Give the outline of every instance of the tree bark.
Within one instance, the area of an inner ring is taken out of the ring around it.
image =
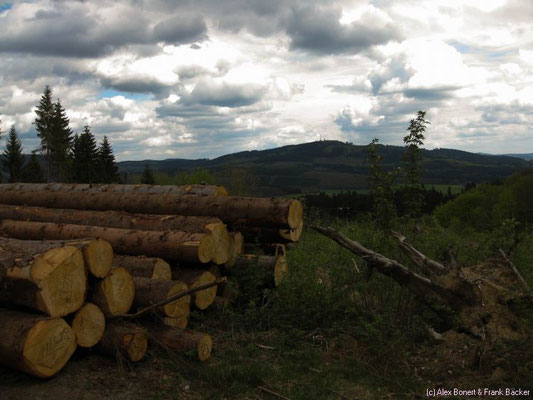
[[[187,290],[188,286],[184,282],[168,280],[154,280],[146,278],[134,278],[135,292],[134,305],[135,309],[147,307],[160,302],[175,294]],[[173,317],[181,317],[189,314],[191,296],[186,296],[158,308],[159,313],[164,316]]]
[[[173,279],[185,282],[191,289],[216,281],[216,277],[209,271],[180,268],[173,270]],[[192,294],[192,303],[199,309],[206,309],[212,304],[216,296],[217,290],[217,286],[214,286],[207,289],[201,290]]]
[[[82,306],[85,300],[87,289],[87,276],[82,252],[76,247],[59,243],[43,241],[30,241],[5,238],[0,238],[0,303],[17,305],[41,311],[51,316],[63,316],[76,311]]]
[[[206,263],[213,259],[214,247],[212,236],[208,234],[194,234],[177,231],[145,231],[66,224],[65,225],[52,223],[5,220],[0,220],[0,231],[9,237],[39,240],[44,239],[81,239],[89,237],[107,240],[118,254],[155,256],[175,260]]]
[[[167,262],[160,258],[154,257],[136,256],[114,255],[112,263],[113,267],[122,267],[126,269],[135,277],[154,279],[161,280],[171,280],[172,274],[170,266]]]
[[[426,272],[430,274],[444,274],[448,271],[443,265],[427,257],[408,243],[406,241],[406,237],[396,232],[392,232],[393,236],[396,240],[402,250],[413,263],[421,268]]]
[[[224,223],[234,225],[269,226],[288,229],[297,229],[302,220],[303,214],[302,204],[297,200],[280,198],[263,198],[224,196],[211,196],[164,194],[159,195],[149,194],[98,192],[35,191],[8,189],[0,191],[0,204],[40,206],[54,208],[65,208],[87,210],[120,210],[135,213],[147,213],[171,215],[200,216],[212,216],[220,218]]]
[[[136,184],[79,184],[57,183],[40,184],[22,183],[15,183],[13,184],[0,184],[0,190],[12,190],[53,191],[91,192],[137,193],[166,194],[178,194],[182,195],[189,194],[197,195],[224,196],[228,195],[227,191],[223,186],[217,185],[158,185]]]
[[[196,351],[197,356],[200,361],[205,361],[210,357],[212,348],[212,340],[210,335],[177,328],[148,325],[147,328],[151,339],[157,343],[174,350],[183,352],[192,350]]]
[[[145,356],[148,344],[148,337],[145,330],[134,324],[125,322],[114,322],[108,321],[102,338],[99,343],[95,346],[95,350],[107,355],[117,357],[119,354],[125,357],[130,361],[135,362],[140,360]]]
[[[281,255],[274,256],[243,254],[237,260],[235,266],[236,268],[255,269],[266,272],[267,282],[271,283],[275,286],[279,285],[288,272],[288,264],[285,256]]]
[[[81,309],[76,312],[72,320],[71,325],[76,337],[78,346],[87,348],[96,345],[102,338],[105,328],[105,316],[98,306],[89,302],[83,305]]]
[[[124,268],[119,267],[111,270],[109,274],[103,279],[97,282],[94,286],[91,299],[102,311],[106,316],[110,316],[127,313],[132,306],[135,294],[135,287],[133,279],[130,273]]]
[[[38,222],[51,222],[61,224],[69,224],[152,231],[183,231],[181,232],[211,234],[215,242],[215,252],[213,256],[215,262],[219,264],[225,263],[229,257],[230,250],[230,239],[229,234],[224,224],[219,218],[210,217],[143,214],[132,214],[122,211],[100,211],[65,209],[58,209],[41,207],[0,205],[0,219],[5,219]]]
[[[40,378],[47,378],[53,376],[62,369],[76,349],[76,338],[73,331],[62,318],[52,318],[8,310],[0,310],[0,359],[0,364],[22,371]]]

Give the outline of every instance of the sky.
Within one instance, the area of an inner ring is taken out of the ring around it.
[[[488,153],[527,153],[533,151],[533,0],[354,0],[350,1],[258,0],[4,1],[0,0],[0,118],[4,132],[14,125],[27,153],[39,146],[34,126],[35,110],[46,84],[52,88],[54,100],[60,98],[75,133],[88,124],[99,141],[107,134],[118,160],[181,158],[209,158],[244,150],[258,150],[325,139],[366,145],[376,136],[384,144],[401,145],[410,120],[422,109],[430,122],[425,139],[425,148],[449,148]]]

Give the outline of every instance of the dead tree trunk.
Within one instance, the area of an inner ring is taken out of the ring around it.
[[[50,318],[8,310],[0,310],[0,360],[0,364],[16,369],[41,378],[48,378],[60,371],[70,358],[76,348],[76,338],[73,331],[62,318]]]
[[[235,265],[236,259],[237,261],[238,256],[244,252],[244,236],[239,232],[231,232],[230,235],[230,248],[231,250],[229,260],[225,263],[225,267],[230,268]]]
[[[154,257],[136,256],[114,255],[112,263],[113,267],[122,267],[126,269],[135,277],[154,279],[161,280],[171,280],[172,276],[171,267],[167,262],[160,258]]]
[[[200,216],[212,216],[220,218],[224,223],[234,225],[269,226],[287,229],[297,229],[302,221],[303,213],[302,205],[298,200],[278,198],[258,198],[248,197],[163,194],[159,195],[131,193],[90,192],[42,191],[26,191],[11,189],[0,190],[0,204],[40,206],[54,208],[65,208],[87,210],[120,210],[135,213],[149,213],[171,215]]]
[[[140,193],[163,194],[178,194],[183,195],[188,194],[218,196],[228,196],[227,190],[223,186],[217,185],[161,185],[133,184],[79,184],[57,183],[38,184],[26,183],[15,183],[13,184],[0,184],[0,190],[6,190],[10,189],[19,190],[44,191],[59,191],[82,192],[103,192],[126,193]]]
[[[4,238],[0,238],[0,303],[18,305],[41,311],[51,316],[63,316],[76,311],[84,304],[87,289],[87,277],[82,252],[74,246],[53,242],[30,241]]]
[[[402,249],[414,263],[425,270],[428,276],[424,276],[413,271],[396,261],[388,258],[365,247],[331,228],[312,226],[314,230],[328,237],[365,260],[367,264],[379,272],[391,278],[412,292],[419,301],[432,309],[445,324],[444,329],[455,329],[481,339],[487,339],[492,343],[502,340],[516,340],[524,338],[525,332],[518,318],[507,305],[515,297],[516,290],[507,287],[512,280],[512,272],[508,269],[490,262],[467,268],[456,267],[452,269],[447,269],[439,263],[431,260],[405,242],[405,238],[398,234],[395,235]]]
[[[88,237],[106,239],[112,246],[114,251],[120,254],[137,255],[143,255],[167,258],[173,260],[178,260],[207,263],[213,259],[214,249],[213,237],[209,234],[194,234],[177,231],[144,231],[76,225],[6,220],[0,220],[0,232],[13,238],[38,240],[47,239],[83,239]]]

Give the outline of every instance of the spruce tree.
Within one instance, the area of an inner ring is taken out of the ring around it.
[[[118,172],[118,167],[116,164],[114,155],[110,144],[106,135],[103,140],[99,148],[98,152],[100,168],[100,181],[103,183],[116,183],[120,182],[120,176]]]
[[[143,174],[141,178],[141,183],[144,184],[155,184],[155,178],[153,172],[151,168],[148,164],[145,164]]]
[[[51,176],[51,154],[53,147],[52,141],[54,118],[54,106],[52,100],[52,89],[47,85],[35,112],[36,112],[37,116],[34,122],[35,127],[37,131],[37,135],[40,139],[41,143],[39,150],[45,157],[46,167],[46,180],[50,182]]]
[[[59,98],[56,103],[53,104],[53,117],[51,143],[52,146],[50,159],[53,173],[53,178],[60,181],[66,180],[70,169],[70,160],[69,156],[72,144],[72,131],[69,126],[69,119],[66,114],[65,110],[62,106]]]
[[[21,176],[21,181],[29,183],[40,183],[45,182],[45,178],[38,159],[36,155],[33,151],[30,160],[26,166],[22,169]]]
[[[21,142],[18,137],[14,126],[12,126],[10,130],[6,145],[2,159],[2,163],[9,173],[9,182],[11,183],[20,181],[22,170],[24,163],[24,157],[22,153],[22,147]]]
[[[100,181],[100,171],[99,156],[95,138],[91,131],[89,126],[85,124],[84,131],[79,136],[75,135],[72,148],[72,181],[79,183],[95,183]]]

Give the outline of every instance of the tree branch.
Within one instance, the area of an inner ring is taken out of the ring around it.
[[[332,228],[328,228],[317,226],[311,226],[312,229],[328,237],[365,260],[381,273],[390,277],[413,292],[420,301],[436,311],[442,316],[443,311],[441,306],[446,305],[456,310],[473,301],[471,297],[465,296],[464,293],[457,293],[452,289],[441,285],[428,278],[418,274],[412,271],[397,261],[390,259],[363,246],[358,242],[351,240],[341,233],[336,231]]]
[[[441,264],[429,258],[408,243],[406,241],[406,237],[398,232],[392,231],[392,235],[397,241],[401,249],[414,264],[424,269],[431,275],[436,273],[443,274],[447,272],[447,269]]]
[[[499,249],[499,251],[503,258],[510,268],[520,284],[525,292],[525,294],[528,298],[529,300],[533,301],[533,294],[530,289],[527,283],[514,264],[508,257],[506,253],[501,249]]]

